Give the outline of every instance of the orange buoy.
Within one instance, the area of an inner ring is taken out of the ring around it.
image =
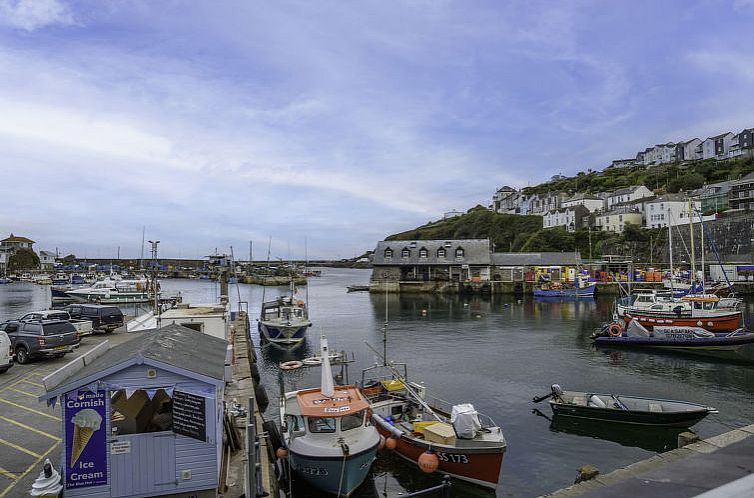
[[[417,462],[419,467],[423,472],[428,473],[433,473],[438,469],[439,465],[439,459],[437,455],[429,451],[426,451],[420,455]]]
[[[288,451],[287,449],[283,447],[279,447],[276,451],[276,457],[280,459],[284,459],[288,457]]]
[[[381,450],[385,447],[386,441],[385,437],[381,435],[379,437],[379,442],[378,449]]]
[[[385,443],[385,447],[389,450],[394,450],[397,446],[397,439],[393,437],[388,437]]]

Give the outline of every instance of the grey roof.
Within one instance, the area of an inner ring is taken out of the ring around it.
[[[91,362],[68,377],[61,379],[55,386],[49,386],[48,393],[64,385],[71,385],[137,356],[180,368],[204,376],[220,380],[224,379],[224,368],[227,346],[227,341],[175,324],[171,324],[164,327],[141,332],[137,337],[113,347]]]
[[[46,251],[42,250],[41,252],[40,250],[40,255],[44,255],[48,257],[57,257],[57,253],[50,251]]]
[[[581,260],[580,253],[566,252],[538,252],[516,253],[492,253],[492,264],[498,266],[573,266],[579,264]]]
[[[645,201],[646,203],[667,202],[687,201],[688,197],[684,194],[676,193],[677,194],[670,193],[659,196],[655,199],[650,201]]]
[[[648,202],[655,200],[658,196],[653,195],[651,196],[638,199],[631,201],[626,201],[621,203],[617,203],[613,205],[615,208],[624,207],[634,208],[637,206],[642,205]]]
[[[373,265],[387,265],[391,266],[402,265],[422,265],[467,264],[488,265],[490,261],[490,244],[489,239],[462,239],[458,240],[449,239],[445,240],[410,240],[380,241],[375,249]],[[460,247],[464,249],[464,257],[460,259],[455,258],[455,250]],[[437,258],[437,249],[446,248],[446,258]],[[385,252],[388,248],[392,249],[393,253],[391,260],[385,260]],[[401,253],[404,248],[408,248],[411,255],[407,258],[402,258]],[[427,248],[427,257],[421,259],[418,254],[422,248]]]
[[[724,132],[724,133],[711,137],[708,138],[714,140],[722,138],[728,135],[732,135],[732,132]]]
[[[625,214],[641,214],[637,208],[633,208],[625,204],[617,206],[608,212],[598,215],[598,217],[602,217],[607,216]]]
[[[582,200],[604,200],[595,195],[586,193],[580,193],[564,200],[563,202],[568,202]]]
[[[631,186],[618,189],[615,191],[609,194],[610,198],[618,195],[628,194],[632,193],[641,187],[641,185],[633,185],[635,186]]]

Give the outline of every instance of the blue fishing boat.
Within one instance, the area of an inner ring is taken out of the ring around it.
[[[285,345],[295,345],[301,343],[305,338],[306,331],[312,324],[308,317],[308,310],[305,301],[296,297],[296,289],[291,281],[289,295],[279,297],[272,301],[263,302],[258,323],[258,329],[261,337],[270,342]]]
[[[334,386],[326,339],[323,335],[321,346],[322,369],[321,387],[285,393],[280,402],[280,411],[283,441],[287,450],[287,456],[290,467],[298,476],[317,489],[341,497],[349,497],[367,477],[381,440],[378,431],[369,421],[369,402],[355,386]]]
[[[595,296],[596,287],[596,283],[587,281],[589,280],[581,274],[573,285],[556,282],[547,282],[543,283],[539,286],[534,288],[534,297],[576,298],[589,298]]]

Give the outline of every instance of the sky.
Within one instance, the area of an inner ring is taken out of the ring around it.
[[[93,258],[140,257],[143,238],[160,241],[159,256],[196,258],[233,249],[237,259],[247,259],[251,240],[255,259],[293,259],[351,258],[373,248],[383,237],[441,218],[444,212],[489,204],[496,189],[505,184],[518,188],[588,169],[596,170],[656,143],[709,136],[754,126],[754,0],[656,1],[479,1],[471,0],[277,1],[0,0],[0,175],[4,200],[0,209],[0,234],[24,235],[38,242],[34,248]]]

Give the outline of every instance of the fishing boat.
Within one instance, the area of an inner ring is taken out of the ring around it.
[[[60,272],[57,272],[52,279],[52,285],[60,286],[67,285],[71,282],[70,281],[68,275],[64,273]]]
[[[151,301],[151,295],[148,289],[148,284],[146,280],[115,280],[108,277],[94,283],[89,287],[85,287],[67,290],[65,292],[66,296],[80,302],[93,302],[105,304],[134,303],[147,302]]]
[[[265,339],[273,343],[288,345],[294,345],[303,341],[307,330],[312,324],[308,317],[308,311],[305,301],[297,297],[293,282],[291,282],[289,295],[279,297],[275,300],[262,303],[258,326],[259,333]]]
[[[352,292],[360,292],[367,291],[367,293],[370,289],[370,287],[367,283],[366,285],[354,284],[355,285],[351,285],[347,286],[347,292],[351,293]]]
[[[674,297],[668,292],[646,292],[635,294],[618,299],[616,303],[616,314],[629,323],[633,318],[643,325],[649,327],[660,325],[684,327],[701,327],[714,332],[723,332],[735,330],[740,327],[742,316],[740,309],[740,301],[734,298],[722,298],[712,295],[690,295],[679,299]]]
[[[291,469],[312,486],[321,491],[343,497],[348,497],[360,486],[367,476],[381,441],[380,434],[368,420],[369,404],[362,394],[354,385],[334,386],[326,337],[321,338],[321,384],[319,388],[306,389],[285,393],[280,402],[280,414],[283,431],[282,435]]]
[[[553,384],[550,389],[552,393],[532,399],[537,403],[549,398],[549,403],[554,415],[598,420],[603,421],[643,425],[679,427],[689,427],[697,423],[711,413],[719,413],[715,408],[704,405],[683,401],[670,400],[623,395],[565,391],[557,384]]]
[[[742,328],[726,332],[714,332],[702,327],[655,325],[651,330],[645,327],[637,320],[631,320],[627,325],[620,321],[614,321],[604,326],[593,334],[592,338],[595,344],[608,346],[652,348],[684,351],[689,352],[713,352],[734,351],[747,344],[754,343],[754,333],[749,332]]]
[[[551,297],[574,298],[588,298],[594,296],[596,289],[596,283],[588,281],[587,276],[579,275],[576,280],[574,285],[566,284],[558,282],[546,282],[534,288],[533,293],[534,297]]]

